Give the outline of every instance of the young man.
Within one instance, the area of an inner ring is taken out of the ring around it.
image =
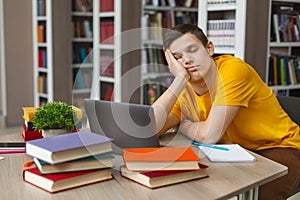
[[[292,194],[299,183],[300,177],[300,127],[292,121],[282,109],[271,89],[267,87],[253,68],[243,61],[230,55],[224,55],[213,58],[214,52],[214,45],[196,25],[180,24],[165,33],[163,42],[166,58],[171,72],[175,78],[170,86],[153,105],[159,135],[172,127],[180,126],[178,130],[193,140],[203,143],[235,143],[289,167],[289,171],[287,175],[259,188],[259,199],[285,199]]]

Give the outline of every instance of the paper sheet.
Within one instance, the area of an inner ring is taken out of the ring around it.
[[[214,149],[206,147],[199,147],[201,151],[205,154],[210,161],[215,162],[252,162],[256,160],[254,156],[252,155],[242,147],[237,144],[220,144],[216,145],[219,146],[229,148],[229,151]]]

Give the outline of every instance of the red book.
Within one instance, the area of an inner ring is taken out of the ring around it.
[[[113,101],[113,89],[114,88],[111,87],[107,88],[105,95],[104,100],[109,101]]]
[[[105,44],[114,44],[114,21],[101,21],[100,24],[100,43]]]
[[[187,170],[159,171],[150,171],[146,172],[140,171],[131,171],[127,169],[123,165],[121,168],[121,174],[122,176],[140,184],[153,189],[165,186],[181,183],[197,179],[204,178],[208,177],[206,170],[208,166],[201,164],[199,164],[199,169],[197,170]]]
[[[40,175],[38,168],[31,168],[23,170],[23,180],[35,186],[48,192],[53,193],[69,189],[102,181],[107,180],[113,179],[112,174],[112,168],[103,169],[99,170],[93,170],[81,171],[66,173],[52,174],[48,174]]]
[[[139,171],[143,171],[166,170],[192,170],[199,169],[198,162],[200,159],[190,146],[186,147],[167,147],[145,148],[123,148],[123,157],[125,165],[128,170]]]
[[[114,0],[100,0],[100,12],[108,12],[112,11],[110,12],[114,11]]]
[[[26,126],[25,124],[21,125],[23,126],[23,131],[22,136],[24,140],[24,141],[28,141],[38,139],[43,138],[42,133],[41,131],[37,130],[27,130]]]

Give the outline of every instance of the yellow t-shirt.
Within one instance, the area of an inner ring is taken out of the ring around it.
[[[294,148],[300,149],[300,129],[298,125],[291,120],[281,107],[272,91],[262,80],[253,68],[246,63],[239,59],[229,55],[223,55],[214,59],[219,72],[216,81],[215,85],[212,90],[199,97],[193,90],[189,84],[186,87],[181,93],[171,112],[181,119],[185,118],[194,121],[203,121],[207,119],[211,106],[220,106],[225,105],[240,106],[239,112],[224,134],[220,142],[236,143],[248,149],[255,150],[267,149],[275,147]]]

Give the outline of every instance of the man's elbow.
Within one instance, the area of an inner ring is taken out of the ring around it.
[[[212,144],[216,144],[218,141],[219,140],[206,133],[202,131],[201,132],[197,132],[197,133],[194,140],[201,143]]]

